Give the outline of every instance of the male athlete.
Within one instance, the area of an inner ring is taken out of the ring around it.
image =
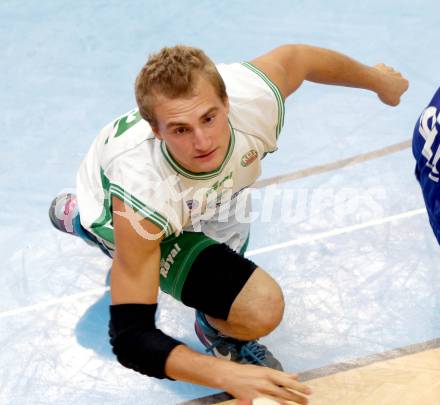
[[[440,176],[440,166],[439,162],[440,156],[440,141],[439,137],[440,127],[440,88],[438,88],[429,104],[422,112],[414,128],[412,148],[416,162],[415,175],[420,184],[423,194],[428,214],[429,220],[435,236],[440,245],[440,188],[439,184]]]
[[[307,403],[309,388],[298,382],[296,376],[283,371],[280,363],[257,339],[268,334],[277,327],[283,317],[284,303],[281,288],[268,273],[243,256],[249,236],[247,188],[259,177],[263,156],[276,150],[278,136],[283,124],[284,102],[305,80],[367,89],[375,92],[385,104],[396,106],[409,85],[401,74],[384,65],[368,67],[334,51],[303,45],[284,45],[251,61],[217,66],[199,49],[182,46],[166,48],[151,56],[137,77],[135,88],[138,107],[108,124],[95,140],[81,165],[77,178],[77,195],[63,193],[54,200],[50,209],[50,218],[58,229],[81,237],[89,243],[97,245],[113,259],[111,273],[110,340],[118,360],[123,365],[150,376],[180,380],[224,390],[241,399],[268,396],[280,401],[290,400],[302,404]],[[155,321],[159,288],[196,311],[195,331],[212,356],[198,353],[156,328]]]

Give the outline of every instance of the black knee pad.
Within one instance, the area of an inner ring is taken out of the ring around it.
[[[249,278],[257,267],[255,263],[235,252],[225,244],[217,244],[209,246],[201,252],[195,260],[190,270],[183,287],[181,296],[182,302],[186,305],[197,309],[215,318],[227,320],[232,304],[235,299]]]

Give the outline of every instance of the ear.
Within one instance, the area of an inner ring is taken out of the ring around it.
[[[229,114],[230,106],[229,102],[229,98],[227,96],[224,100],[224,105],[226,109],[227,113],[228,114]]]
[[[164,140],[163,139],[159,132],[157,127],[155,126],[151,126],[151,129],[156,139],[160,140]]]

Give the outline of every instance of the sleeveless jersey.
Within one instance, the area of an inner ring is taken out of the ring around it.
[[[103,128],[93,143],[81,165],[77,177],[77,195],[82,226],[92,233],[110,249],[114,249],[114,240],[111,199],[114,195],[161,229],[164,237],[178,234],[183,231],[202,232],[216,241],[226,243],[237,252],[245,244],[249,231],[249,196],[246,190],[261,174],[261,160],[266,154],[276,150],[278,136],[284,121],[284,101],[277,86],[262,72],[252,65],[245,62],[216,66],[225,83],[230,105],[229,119],[230,139],[228,150],[223,163],[214,171],[207,173],[193,173],[180,166],[168,152],[165,143],[155,138],[148,123],[140,117],[139,111],[135,109],[113,121]]]
[[[429,104],[423,111],[415,126],[413,137],[412,149],[417,162],[415,172],[417,178],[421,186],[431,225],[438,242],[440,243],[440,162],[440,87]]]

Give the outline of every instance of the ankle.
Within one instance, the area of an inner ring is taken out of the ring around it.
[[[197,311],[197,316],[199,321],[205,328],[209,328],[210,329],[214,332],[218,332],[218,329],[214,327],[210,321],[208,320],[208,316],[204,313],[200,311]],[[215,318],[210,318],[213,319]]]

